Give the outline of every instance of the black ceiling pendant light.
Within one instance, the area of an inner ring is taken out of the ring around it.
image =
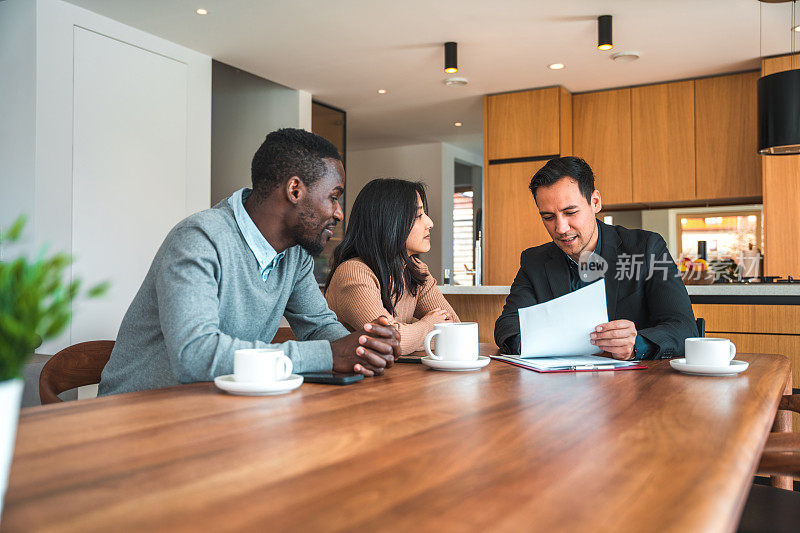
[[[598,17],[598,50],[609,50],[613,47],[612,38],[612,15],[603,15]]]
[[[792,34],[791,58],[793,69],[776,73],[762,77],[757,81],[758,99],[758,150],[761,155],[785,155],[800,154],[800,70],[795,67],[795,32],[790,30]],[[782,0],[792,2],[792,21],[790,28],[794,27],[796,0]],[[775,0],[759,0],[768,3],[780,3]]]
[[[457,42],[446,42],[444,45],[444,71],[450,74],[458,72],[457,61]]]

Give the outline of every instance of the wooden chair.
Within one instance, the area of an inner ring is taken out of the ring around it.
[[[277,332],[272,341],[272,343],[277,344],[285,342],[289,340],[297,340],[292,331],[290,327],[279,327]]]
[[[57,394],[82,386],[99,383],[102,371],[108,360],[116,341],[104,340],[101,341],[89,341],[73,345],[58,352],[43,366],[39,380],[39,395],[43,405],[62,402]]]
[[[779,475],[800,476],[800,433],[790,432],[773,432],[769,436],[762,455],[758,470],[758,475]],[[784,395],[780,402],[778,410],[800,413],[800,393],[790,395]]]
[[[776,478],[772,477],[772,486],[756,484],[752,486],[745,504],[738,528],[738,533],[796,533],[800,528],[800,493],[792,490],[792,477],[788,479],[788,487],[781,479],[776,485]],[[796,476],[800,474],[800,434],[789,432],[775,432],[770,434],[762,454],[757,475],[786,476]],[[800,393],[791,395],[784,395],[779,405],[779,410],[799,412],[800,408]]]

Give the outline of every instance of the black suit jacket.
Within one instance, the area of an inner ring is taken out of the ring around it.
[[[634,323],[639,334],[659,348],[651,357],[658,358],[680,356],[684,354],[684,339],[698,335],[694,316],[688,294],[662,237],[656,233],[642,230],[630,230],[620,226],[610,226],[598,221],[602,237],[600,255],[609,265],[605,275],[606,293],[609,320],[628,319]],[[565,254],[552,242],[528,249],[521,254],[520,266],[501,314],[495,325],[495,341],[503,353],[520,353],[520,330],[518,309],[545,302],[570,292],[569,268]],[[624,265],[637,254],[643,258],[639,276],[628,276],[625,268],[620,269],[623,275],[618,275],[618,258]],[[647,279],[653,265],[653,276]]]

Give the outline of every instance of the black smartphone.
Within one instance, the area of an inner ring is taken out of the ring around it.
[[[422,356],[400,356],[396,358],[396,362],[399,363],[421,363]]]
[[[304,377],[304,383],[334,384],[332,385],[348,385],[363,380],[364,376],[361,374],[356,374],[328,372],[310,372],[298,374]]]

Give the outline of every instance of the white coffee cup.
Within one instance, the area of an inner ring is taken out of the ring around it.
[[[736,347],[730,340],[722,338],[702,337],[685,339],[685,356],[687,365],[722,366],[729,366],[736,353]]]
[[[478,359],[479,353],[479,345],[478,324],[474,322],[446,322],[434,324],[434,329],[425,336],[424,347],[426,352],[432,359],[455,361],[473,361]],[[438,337],[436,341],[436,353],[431,352],[430,343],[434,337]]]
[[[236,350],[234,354],[234,381],[240,382],[263,383],[268,383],[286,379],[291,375],[293,367],[290,359],[284,355],[283,350],[267,348],[263,349],[244,349]]]

